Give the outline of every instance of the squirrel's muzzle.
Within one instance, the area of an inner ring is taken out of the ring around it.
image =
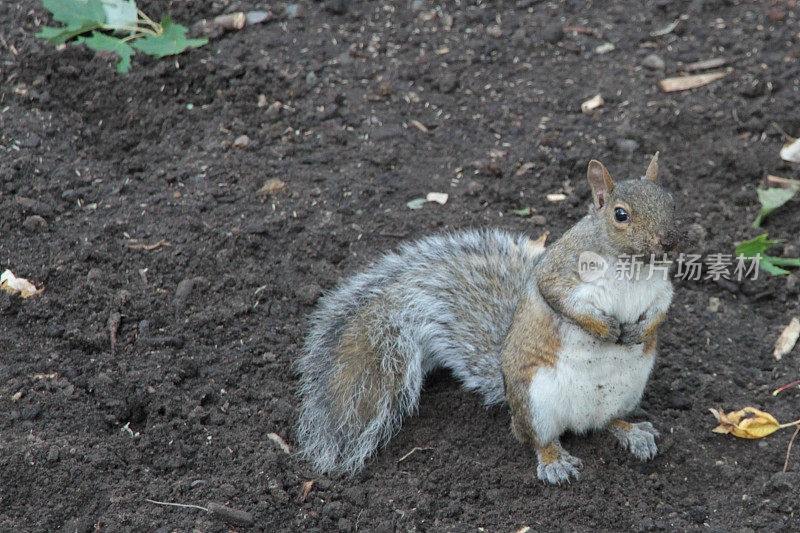
[[[660,237],[659,242],[660,246],[665,252],[669,252],[674,250],[680,240],[678,231],[671,231]]]

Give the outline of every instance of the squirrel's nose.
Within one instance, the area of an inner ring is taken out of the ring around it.
[[[660,244],[663,249],[668,252],[674,250],[674,249],[678,243],[678,235],[676,231],[671,231],[666,234],[659,239]]]

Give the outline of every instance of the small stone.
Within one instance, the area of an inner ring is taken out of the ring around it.
[[[354,505],[360,508],[366,506],[367,502],[367,497],[365,489],[355,486],[346,488],[342,493],[342,496]]]
[[[664,60],[658,55],[653,53],[646,56],[642,61],[642,66],[654,70],[664,70],[666,65]]]
[[[276,101],[269,105],[264,115],[269,119],[273,120],[279,117],[282,107],[282,102]]]
[[[786,288],[786,292],[789,294],[793,294],[798,292],[798,287],[800,279],[795,273],[791,273],[786,276],[786,280],[785,284]]]
[[[234,140],[233,145],[236,148],[242,148],[247,147],[250,143],[251,142],[249,136],[245,135],[241,135]]]
[[[489,37],[498,38],[502,37],[503,35],[502,29],[497,25],[491,25],[486,29],[486,33]]]
[[[468,195],[474,196],[478,194],[484,190],[485,186],[480,182],[476,180],[472,180],[467,183],[466,187]]]
[[[35,133],[31,133],[24,139],[19,142],[20,147],[33,148],[38,147],[41,141],[41,140]]]
[[[638,142],[632,139],[623,138],[625,139],[615,139],[615,147],[617,151],[624,153],[631,154],[637,151],[640,146]]]
[[[599,55],[601,55],[609,53],[615,50],[615,46],[611,43],[603,43],[595,48],[595,53]]]
[[[798,486],[800,486],[800,473],[796,472],[777,472],[771,476],[770,480],[765,485],[761,493],[765,495],[785,492],[790,493],[796,491]]]
[[[42,201],[20,196],[15,197],[15,203],[22,211],[27,212],[44,217],[48,217],[53,216],[54,210],[50,205]]]
[[[707,520],[709,513],[707,508],[698,506],[690,510],[689,513],[690,518],[697,524],[702,524]]]
[[[413,0],[410,7],[412,12],[417,12],[421,11],[424,7],[424,5],[425,5],[423,0]]]
[[[87,280],[91,283],[95,283],[101,280],[103,276],[102,270],[96,267],[92,267],[89,271],[87,275]]]
[[[309,71],[305,77],[305,81],[307,85],[312,87],[316,85],[318,81],[318,77],[317,76],[313,71]]]
[[[454,91],[458,85],[458,80],[456,76],[450,73],[443,73],[439,78],[437,82],[438,89],[441,93],[448,94]]]
[[[277,194],[285,190],[286,186],[285,182],[277,178],[272,178],[265,183],[259,190],[259,194],[268,196],[272,196]]]
[[[337,519],[342,516],[343,512],[343,506],[341,502],[336,501],[332,501],[327,503],[323,506],[322,513],[332,519]]]
[[[289,19],[293,19],[300,18],[303,14],[302,5],[295,3],[286,5],[284,11],[284,15]]]
[[[743,96],[749,98],[754,98],[765,95],[767,89],[766,84],[762,80],[756,79],[750,79],[744,81],[739,88],[739,93]]]
[[[527,35],[524,27],[520,27],[512,33],[511,38],[512,43],[518,45],[523,44],[527,37]]]
[[[21,411],[21,418],[24,420],[33,420],[37,418],[40,414],[42,409],[40,405],[36,404],[31,404],[24,407]]]
[[[346,532],[350,532],[353,528],[352,524],[348,519],[344,518],[340,518],[337,523],[337,527],[339,531]]]
[[[25,219],[23,223],[23,227],[28,231],[33,233],[37,233],[47,231],[48,225],[46,221],[42,216],[38,215],[31,215]]]
[[[496,502],[501,498],[502,494],[500,490],[498,489],[490,489],[485,492],[485,495],[486,499],[490,502]]]
[[[49,447],[47,457],[47,461],[50,462],[54,462],[58,461],[60,452],[59,446],[53,445]]]
[[[720,299],[717,297],[712,297],[714,296],[710,297],[709,296],[708,311],[715,313],[720,309],[721,303]]]
[[[337,15],[341,15],[347,13],[347,6],[345,0],[328,0],[324,5],[325,10],[333,14]]]
[[[553,24],[544,28],[542,32],[542,37],[544,41],[551,44],[555,44],[561,41],[564,35],[563,29],[561,25]]]
[[[544,226],[547,225],[547,220],[545,216],[541,215],[534,215],[529,218],[529,222],[534,225],[540,226]]]
[[[306,305],[313,305],[322,293],[321,287],[315,283],[310,283],[297,288],[295,293],[299,302]]]

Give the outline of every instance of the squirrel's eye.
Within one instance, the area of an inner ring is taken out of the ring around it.
[[[616,207],[614,214],[615,220],[620,223],[628,221],[630,217],[628,213],[624,208],[620,207]]]

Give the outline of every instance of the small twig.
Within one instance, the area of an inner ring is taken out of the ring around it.
[[[792,445],[795,439],[800,431],[800,425],[798,425],[791,438],[787,448],[785,461],[782,472],[786,472],[790,456]]]
[[[158,501],[150,499],[146,499],[146,501],[155,504],[167,506],[171,506],[185,508],[193,508],[205,511],[205,512],[209,512],[208,508],[202,506],[191,504],[186,504],[170,502],[166,502]]]
[[[430,450],[434,448],[431,447],[414,447],[413,449],[400,458],[397,462],[399,463],[403,461],[413,454],[418,451]]]
[[[777,395],[784,390],[796,385],[800,385],[800,380],[796,381],[788,384],[773,391],[773,396]]]
[[[156,35],[161,35],[163,32],[163,28],[160,24],[155,22],[144,13],[141,9],[137,9],[139,17],[144,23],[148,25],[155,31]]]
[[[770,125],[771,126],[788,141],[792,141],[795,139],[785,131],[775,122],[771,122]]]
[[[583,34],[591,35],[599,37],[602,37],[602,33],[596,29],[573,26],[566,26],[562,28],[563,33],[573,32]]]
[[[797,420],[789,423],[779,425],[779,428],[783,428],[793,426],[800,426],[800,419]]]
[[[127,247],[134,249],[141,249],[151,251],[163,246],[173,246],[167,241],[162,239],[162,240],[154,244],[149,245],[132,242],[125,243]]]
[[[146,499],[148,502],[160,505],[184,508],[192,508],[202,510],[208,513],[212,517],[233,525],[246,526],[252,526],[254,522],[252,514],[248,512],[237,509],[231,508],[215,502],[209,502],[207,507],[191,504],[186,504],[170,502],[163,502],[150,499]]]

